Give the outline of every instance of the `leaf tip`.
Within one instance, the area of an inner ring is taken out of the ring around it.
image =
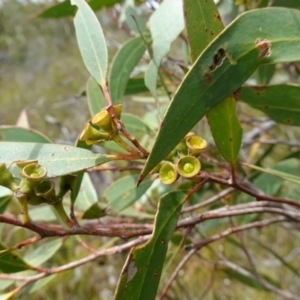
[[[142,173],[141,173],[138,178],[136,186],[137,188],[143,180],[144,180],[146,176]]]

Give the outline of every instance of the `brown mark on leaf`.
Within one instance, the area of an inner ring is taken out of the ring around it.
[[[291,119],[287,119],[286,122],[288,124],[292,124],[292,120]]]
[[[210,35],[212,35],[213,37],[214,33],[213,31],[212,31],[210,31]]]
[[[266,109],[269,109],[269,107],[270,106],[266,105],[265,104],[264,109],[268,110]]]
[[[214,14],[214,18],[219,19],[217,20],[221,20],[221,18],[219,14]]]
[[[258,97],[259,95],[260,97],[261,92],[263,92],[266,88],[267,90],[267,86],[253,86],[252,88],[254,89]]]
[[[210,72],[206,72],[205,74],[204,72],[203,79],[205,80],[206,84],[210,85],[210,83],[211,85],[213,81],[212,76]]]
[[[157,277],[158,273],[157,271],[154,271],[154,275],[153,273],[154,277]]]
[[[135,261],[134,259],[130,259],[127,267],[127,282],[129,282],[134,277],[138,270],[136,266],[135,265]]]
[[[231,138],[230,137],[229,142],[232,142],[234,140]]]
[[[216,70],[217,68],[221,66],[226,57],[226,52],[224,48],[219,48],[219,49],[215,55],[213,56],[212,63],[213,64],[209,65],[209,70],[212,72]]]
[[[258,48],[259,52],[259,59],[263,59],[270,56],[271,54],[271,44],[268,40],[264,39],[265,40],[260,40],[258,37],[255,41],[256,47]]]
[[[241,98],[242,90],[243,89],[239,88],[237,90],[233,92],[234,99],[237,101]]]

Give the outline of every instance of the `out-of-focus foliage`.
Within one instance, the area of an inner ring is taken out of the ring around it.
[[[0,154],[0,299],[9,299],[14,296],[25,299],[203,299],[299,299],[299,261],[297,251],[299,240],[299,112],[299,77],[300,14],[298,1],[264,0],[257,1],[169,0],[158,1],[78,0],[34,2],[30,1],[5,0],[0,3]]]

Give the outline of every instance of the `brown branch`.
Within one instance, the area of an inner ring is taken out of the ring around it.
[[[273,218],[260,221],[254,222],[239,226],[229,228],[226,230],[203,240],[201,242],[185,246],[189,249],[194,248],[198,250],[210,243],[214,242],[223,238],[229,235],[243,231],[254,228],[261,228],[269,225],[275,223],[288,221],[289,220],[285,217],[281,216],[279,217]]]
[[[204,201],[199,203],[182,209],[181,213],[184,213],[199,209],[200,208],[210,205],[219,200],[227,195],[231,193],[236,190],[233,188],[229,188],[227,189],[222,191],[208,199]]]
[[[107,106],[107,111],[110,115],[116,125],[118,130],[129,140],[139,151],[137,153],[141,158],[145,158],[149,155],[148,154],[147,150],[142,147],[134,136],[130,135],[116,115],[114,111],[114,107],[113,107],[108,89],[107,85],[103,83],[102,87],[103,93]],[[132,150],[135,151],[135,149]]]

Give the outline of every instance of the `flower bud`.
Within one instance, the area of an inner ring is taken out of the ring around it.
[[[187,137],[186,141],[186,145],[188,146],[191,155],[198,156],[207,146],[207,141],[199,136],[195,135],[190,135],[192,136]]]
[[[109,138],[109,134],[105,132],[101,132],[95,128],[88,122],[89,123],[86,123],[83,130],[80,135],[79,140],[84,141],[88,145],[90,145],[103,142],[108,140]]]
[[[3,163],[1,163],[0,166],[0,185],[10,189],[13,190],[14,190],[18,187],[17,186],[11,173],[7,168],[5,164]]]
[[[47,172],[46,168],[45,168],[40,165],[36,163],[32,163],[27,165],[22,169],[21,176],[22,176],[19,188],[21,192],[26,194],[36,187],[44,178],[47,174]]]
[[[37,160],[31,159],[33,160],[20,160],[14,161],[14,162],[21,171],[25,166],[27,166],[29,164],[33,163],[37,163],[39,161]]]
[[[35,206],[45,203],[45,200],[42,198],[37,196],[35,192],[33,190],[31,191],[30,192],[26,194],[26,197],[27,203],[33,206]]]
[[[73,174],[68,174],[60,177],[59,186],[58,198],[63,198],[67,192],[72,190],[75,183],[75,181],[77,177],[77,175]]]
[[[114,131],[112,123],[113,121],[110,115],[106,109],[105,109],[96,114],[92,119],[92,124],[96,125],[106,132],[110,133]]]
[[[178,174],[175,165],[171,163],[166,163],[162,165],[159,171],[159,177],[163,184],[169,185],[173,183],[177,180],[178,176]]]
[[[179,174],[183,177],[187,178],[191,178],[198,174],[201,168],[201,165],[198,159],[192,156],[185,156],[181,158],[180,158],[177,163],[177,169]]]
[[[116,130],[116,127],[114,122],[106,108],[104,108],[92,118],[92,124],[93,124],[98,126],[106,132],[111,133]],[[114,110],[114,112],[117,118],[120,119],[121,115],[122,108],[122,104],[118,104],[113,106]]]
[[[57,199],[55,193],[55,186],[53,182],[49,180],[43,180],[37,187],[36,185],[35,192],[36,196],[40,197],[46,200],[47,203],[55,202]]]

